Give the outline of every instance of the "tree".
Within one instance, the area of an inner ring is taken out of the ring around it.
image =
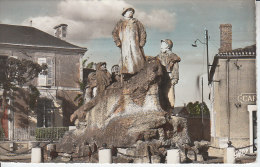
[[[44,72],[42,73],[46,75],[47,71],[46,72],[47,66],[46,64],[40,65],[37,63],[30,60],[25,59],[21,59],[21,60],[11,57],[5,58],[1,57],[0,62],[1,71],[0,72],[0,87],[3,91],[2,100],[2,108],[4,113],[8,107],[7,98],[11,96],[10,95],[12,91],[16,91],[18,88],[23,86],[31,81],[36,77],[38,77],[39,73]],[[7,115],[3,114],[0,116],[1,120],[6,119]]]
[[[206,116],[210,115],[209,114],[209,110],[205,102],[201,103],[197,101],[193,103],[191,102],[187,104],[188,111],[191,116],[201,116],[202,112],[201,113],[201,109],[203,110],[203,114]]]

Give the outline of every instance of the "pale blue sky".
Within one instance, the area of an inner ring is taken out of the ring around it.
[[[180,79],[176,89],[176,102],[177,106],[182,105],[191,101],[201,100],[199,90],[197,87],[197,77],[206,72],[206,55],[205,46],[200,43],[196,49],[190,45],[198,38],[204,41],[204,29],[207,28],[210,36],[209,45],[209,52],[210,62],[212,62],[214,55],[218,52],[219,44],[219,25],[225,23],[230,23],[233,27],[233,48],[244,47],[250,45],[255,44],[255,0],[249,0],[183,0],[140,0],[112,1],[113,5],[108,4],[108,1],[95,1],[92,3],[73,0],[68,0],[62,3],[61,0],[0,0],[0,22],[7,24],[29,25],[28,20],[33,19],[33,26],[52,34],[53,24],[59,24],[61,20],[69,25],[68,41],[83,47],[87,47],[90,50],[86,53],[92,62],[107,61],[109,69],[113,65],[118,63],[120,55],[120,51],[114,44],[111,34],[111,30],[116,22],[121,16],[122,6],[133,6],[136,10],[135,17],[145,24],[147,32],[147,42],[144,48],[145,54],[151,56],[156,56],[159,52],[160,44],[160,40],[166,38],[172,39],[174,44],[173,51],[181,57],[180,68]],[[204,95],[205,100],[209,95]],[[146,19],[150,16],[150,20]]]

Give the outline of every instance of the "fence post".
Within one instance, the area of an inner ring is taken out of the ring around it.
[[[111,149],[103,149],[99,150],[98,154],[99,162],[100,163],[112,163],[112,154]]]
[[[178,149],[170,149],[172,150],[167,150],[167,164],[179,164],[180,162],[180,150]]]
[[[42,155],[41,148],[37,147],[38,148],[32,148],[31,153],[31,163],[40,163],[42,159]]]
[[[72,130],[76,129],[76,126],[69,126],[69,131]]]
[[[50,144],[48,144],[47,147],[47,160],[49,160],[49,161],[53,159],[53,157],[52,152],[56,151],[56,145],[52,143]]]
[[[233,164],[235,163],[235,148],[233,147],[227,147],[225,151],[225,154],[224,163],[228,163]]]

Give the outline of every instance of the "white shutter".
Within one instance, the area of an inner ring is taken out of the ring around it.
[[[38,75],[38,86],[47,86],[47,75],[43,75],[42,72]],[[38,58],[38,64],[42,65],[43,64],[45,63],[46,65],[47,61],[46,58]]]
[[[47,78],[47,84],[48,86],[52,86],[53,84],[53,69],[54,71],[53,66],[53,59],[50,57],[48,57],[47,60],[48,71]]]

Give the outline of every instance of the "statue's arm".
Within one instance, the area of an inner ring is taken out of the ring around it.
[[[121,41],[119,35],[119,31],[121,23],[121,19],[116,25],[113,31],[112,30],[112,35],[115,43],[117,47],[121,47]]]
[[[173,85],[177,84],[179,79],[179,66],[178,62],[175,62],[172,68],[172,70],[171,75],[172,73],[171,77],[171,81]]]
[[[140,43],[139,43],[141,47],[145,47],[144,46],[146,42],[146,38],[147,36],[146,31],[143,25],[139,20],[137,23],[138,24],[138,28],[140,39]]]
[[[106,86],[110,85],[111,81],[112,83],[112,78],[111,74],[107,71],[107,81],[108,85]]]

